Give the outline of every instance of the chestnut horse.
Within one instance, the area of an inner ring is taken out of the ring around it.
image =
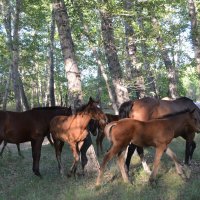
[[[184,175],[183,170],[174,153],[168,147],[173,138],[180,136],[181,132],[187,128],[191,133],[196,131],[200,131],[200,125],[197,121],[195,114],[195,110],[191,111],[187,110],[172,115],[166,116],[162,119],[155,119],[144,122],[136,120],[129,118],[122,119],[116,122],[112,122],[107,125],[104,130],[105,134],[112,144],[110,150],[106,154],[101,165],[99,175],[98,174],[96,185],[100,185],[104,170],[107,163],[110,160],[117,154],[117,162],[122,175],[124,181],[127,182],[129,181],[127,173],[125,169],[124,156],[123,154],[128,144],[132,143],[141,147],[147,147],[152,146],[156,149],[153,166],[153,169],[149,179],[150,182],[154,181],[158,171],[158,167],[162,156],[165,150],[168,156],[175,162],[176,169],[179,175]]]
[[[51,132],[54,143],[55,151],[59,169],[59,171],[63,176],[63,169],[61,161],[61,156],[62,148],[65,142],[69,144],[74,157],[74,161],[70,171],[69,176],[73,173],[75,175],[79,158],[79,150],[82,145],[84,140],[88,134],[87,126],[89,122],[91,119],[98,120],[99,120],[100,125],[105,126],[106,120],[106,116],[98,106],[97,102],[95,102],[90,96],[89,102],[85,105],[78,109],[77,113],[71,116],[58,116],[52,119],[51,123],[50,124],[50,132]]]
[[[190,111],[195,109],[195,114],[199,123],[200,123],[200,110],[192,100],[186,97],[182,97],[175,100],[169,100],[171,101],[163,100],[159,100],[154,98],[148,97],[147,97],[133,101],[124,102],[121,106],[119,114],[121,117],[119,118],[130,117],[137,120],[143,121],[147,121],[151,119],[155,119],[168,114],[178,112],[182,110],[189,109]],[[186,140],[185,160],[185,164],[189,165],[189,163],[192,158],[193,153],[196,146],[196,143],[194,142],[195,132],[192,132],[186,127],[180,135],[182,137]],[[129,147],[126,162],[127,167],[129,170],[130,161],[133,154],[136,148],[137,148],[138,153],[142,160],[144,164],[145,162],[143,153],[143,149],[132,144]]]
[[[33,164],[33,171],[35,175],[40,176],[39,168],[39,164],[41,152],[41,148],[44,137],[49,134],[49,128],[50,122],[52,118],[58,115],[67,115],[67,116],[72,114],[71,108],[57,107],[48,107],[50,108],[35,109],[22,112],[0,111],[0,145],[4,141],[10,143],[17,144],[29,141],[31,141],[32,150]]]
[[[105,136],[103,129],[100,127],[98,129],[97,139],[96,137],[97,152],[98,157],[99,155],[100,149],[102,153],[103,151],[103,144],[102,146],[103,140]],[[109,123],[114,121],[118,121],[119,119],[119,115],[115,115],[107,113],[105,113],[107,120],[106,119],[107,123]]]

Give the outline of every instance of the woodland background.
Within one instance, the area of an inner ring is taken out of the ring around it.
[[[98,98],[102,102],[104,107],[112,107],[116,114],[121,103],[129,99],[140,98],[146,96],[153,96],[159,98],[165,97],[176,98],[180,96],[186,96],[196,101],[200,101],[199,79],[200,75],[200,15],[198,11],[200,7],[200,2],[193,0],[115,0],[55,0],[51,1],[45,0],[0,0],[0,104],[3,110],[11,108],[18,111],[26,110],[32,107],[37,106],[71,105],[75,107],[91,96]]]

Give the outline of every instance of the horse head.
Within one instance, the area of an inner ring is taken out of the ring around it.
[[[200,125],[199,116],[197,116],[195,112],[196,112],[196,109],[193,109],[193,110],[189,112],[190,116],[189,119],[190,119],[189,123],[192,128],[193,128],[195,132],[200,132]]]
[[[92,119],[100,121],[99,122],[100,126],[105,126],[106,122],[106,118],[107,119],[105,114],[104,113],[101,109],[99,105],[99,102],[94,100],[92,97],[90,97],[89,102],[87,104],[86,109],[85,107],[84,112],[89,114],[90,115]]]

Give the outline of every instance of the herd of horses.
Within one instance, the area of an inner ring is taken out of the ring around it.
[[[97,186],[100,185],[107,162],[117,155],[117,162],[123,178],[124,182],[129,182],[129,178],[128,174],[131,157],[136,149],[144,168],[150,175],[149,181],[154,183],[158,170],[160,160],[164,152],[173,160],[178,174],[185,177],[184,171],[175,154],[168,146],[174,138],[181,136],[186,140],[185,153],[185,164],[189,164],[196,146],[194,141],[195,133],[200,131],[200,110],[197,106],[191,99],[184,97],[174,100],[160,100],[148,97],[136,100],[131,100],[123,103],[119,109],[119,115],[114,115],[103,112],[96,101],[90,97],[89,101],[78,109],[73,114],[71,107],[52,107],[36,108],[23,112],[0,111],[0,144],[4,141],[4,150],[6,143],[17,144],[19,153],[19,144],[24,142],[31,141],[33,163],[32,168],[34,174],[41,177],[39,166],[42,144],[45,137],[48,138],[55,149],[56,158],[58,163],[59,172],[63,175],[63,167],[61,161],[61,154],[64,143],[68,143],[73,154],[74,160],[69,175],[75,174],[79,160],[80,150],[85,138],[91,133],[97,136],[96,142],[97,146],[97,156],[102,150],[102,143],[105,136],[111,142],[111,146],[104,156],[99,172],[96,183]],[[155,147],[155,152],[152,173],[146,163],[143,148],[150,146]],[[124,157],[127,150],[127,158]],[[53,140],[51,142],[50,134]]]

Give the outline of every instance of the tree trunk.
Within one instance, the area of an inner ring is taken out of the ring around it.
[[[84,29],[84,35],[88,38],[90,45],[91,43],[90,49],[91,47],[94,56],[96,60],[96,62],[98,66],[98,74],[101,74],[103,77],[105,81],[108,92],[109,97],[111,101],[112,107],[116,115],[118,112],[118,108],[115,99],[114,94],[115,93],[111,92],[115,90],[111,88],[113,87],[109,84],[109,80],[107,75],[105,71],[107,71],[106,70],[98,54],[97,49],[94,45],[94,41],[90,35],[89,33],[88,26],[85,22],[84,24],[84,20],[82,12],[80,9],[80,8],[76,3],[76,7],[77,9],[79,14],[80,20]]]
[[[188,0],[189,14],[191,25],[192,44],[194,49],[195,57],[197,66],[197,70],[199,78],[199,83],[200,81],[200,29],[198,29],[198,27],[200,24],[197,23],[199,23],[197,19],[197,9],[195,4],[195,0]]]
[[[14,28],[13,33],[13,38],[12,35],[11,16],[11,6],[10,1],[5,1],[4,8],[5,14],[4,19],[4,23],[7,35],[8,41],[8,48],[11,53],[10,57],[11,61],[10,65],[12,82],[13,84],[14,93],[16,104],[16,111],[21,111],[22,109],[20,92],[19,83],[18,71],[19,57],[19,19],[21,3],[21,0],[16,0],[15,11],[14,15],[13,28]]]
[[[132,85],[131,83],[133,83],[134,89],[135,89],[137,98],[143,98],[145,95],[145,88],[144,79],[142,75],[141,69],[137,63],[136,50],[137,52],[136,41],[136,40],[133,28],[131,22],[134,20],[133,17],[125,17],[125,26],[126,44],[126,48],[127,56],[126,63],[127,81]],[[125,10],[130,11],[132,7],[132,2],[129,0],[125,0],[124,2],[124,6]]]
[[[11,72],[9,69],[9,73],[8,78],[6,83],[5,92],[3,98],[3,111],[5,111],[7,106],[7,102],[10,85],[11,79]]]
[[[21,100],[20,91],[18,71],[19,59],[19,19],[21,10],[21,0],[16,0],[16,9],[14,17],[14,26],[12,46],[13,46],[12,57],[12,62],[11,66],[12,78],[14,91],[16,104],[16,111],[22,111],[22,107]]]
[[[25,110],[29,110],[30,108],[27,97],[26,96],[24,89],[23,83],[21,78],[19,72],[18,73],[19,82],[20,92],[23,104],[25,108]]]
[[[103,39],[104,48],[105,50],[105,54],[107,59],[108,65],[114,88],[113,95],[114,93],[115,100],[118,107],[125,101],[129,100],[128,90],[127,89],[124,85],[124,82],[122,76],[122,72],[118,58],[117,51],[116,47],[114,43],[114,33],[112,25],[112,19],[108,12],[104,10],[100,10],[101,20],[101,27]]]
[[[49,77],[50,75],[49,84],[49,94],[50,102],[51,106],[55,106],[55,102],[54,85],[54,42],[55,26],[55,15],[53,9],[52,11],[52,18],[50,30],[50,41],[49,58]]]
[[[169,88],[169,94],[168,96],[173,99],[179,97],[177,89],[177,87],[176,72],[175,67],[170,59],[169,54],[168,56],[168,51],[164,45],[163,42],[161,35],[157,35],[159,36],[155,39],[157,39],[158,45],[160,49],[161,55],[164,62],[166,68],[168,72]],[[159,33],[159,30],[160,28],[156,18],[155,19],[154,17],[153,22],[155,29],[156,32]]]
[[[71,35],[71,31],[69,22],[69,18],[67,12],[67,8],[66,8],[63,0],[54,0],[53,7],[53,9],[55,13],[55,18],[59,33],[62,51],[63,54],[66,73],[66,75],[68,82],[68,92],[69,104],[73,107],[71,108],[75,108],[80,105],[80,104],[82,100],[82,90],[80,73],[76,62],[75,57],[73,43]]]
[[[62,51],[64,59],[65,67],[68,83],[68,96],[69,100],[67,101],[71,104],[72,108],[73,109],[77,109],[75,108],[79,106],[82,101],[82,94],[81,79],[79,70],[75,59],[75,55],[74,51],[72,38],[71,35],[71,31],[69,22],[69,18],[67,12],[67,8],[66,8],[63,0],[54,0],[53,7],[53,9],[55,13],[55,18],[58,29]],[[83,166],[85,172],[91,172],[96,171],[96,173],[99,169],[99,164],[96,158],[96,156],[93,145],[89,134],[88,136],[85,140],[82,148],[81,149],[82,166]],[[82,159],[84,158],[82,157],[86,158],[88,159]]]

